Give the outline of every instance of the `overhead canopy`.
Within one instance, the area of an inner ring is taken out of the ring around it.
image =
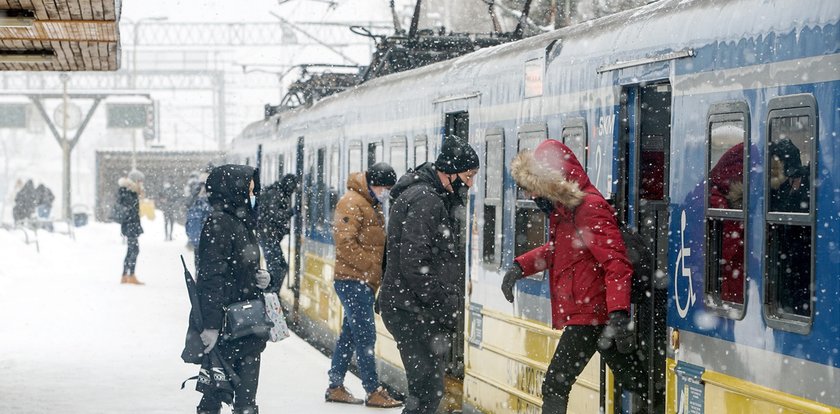
[[[120,11],[120,0],[0,0],[0,71],[112,71],[119,69],[120,55],[118,22]]]

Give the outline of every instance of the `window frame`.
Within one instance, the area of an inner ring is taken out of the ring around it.
[[[429,143],[428,136],[424,134],[420,134],[415,136],[413,145],[414,167],[415,168],[421,164],[429,161]],[[420,162],[417,156],[418,154],[417,149],[422,147],[424,149],[423,152],[424,156],[422,162]]]
[[[356,172],[365,171],[364,167],[365,155],[364,146],[360,140],[354,140],[349,142],[348,147],[348,152],[347,173],[348,178],[350,173]],[[358,160],[359,169],[354,171],[353,166],[353,151],[358,149],[359,153]]]
[[[703,286],[704,284],[704,302],[710,313],[726,318],[736,320],[741,320],[745,317],[748,300],[748,273],[749,241],[747,236],[749,232],[748,212],[749,208],[750,139],[751,129],[749,105],[744,101],[733,101],[716,103],[711,106],[706,119],[706,145],[705,172],[706,176],[704,194],[704,240],[705,256]],[[743,179],[743,198],[741,210],[713,208],[709,207],[711,161],[712,153],[712,127],[714,123],[728,122],[741,121],[744,128],[744,134],[741,142],[744,146],[744,154],[742,163]],[[718,270],[712,271],[713,262],[718,260],[717,253],[712,251],[712,242],[710,232],[710,227],[712,220],[737,220],[744,224],[744,248],[742,286],[743,303],[724,301],[721,297],[720,287],[714,282],[713,277],[718,277]]]
[[[583,142],[583,154],[575,154],[579,161],[583,161],[582,165],[586,171],[588,166],[589,146],[589,135],[585,118],[581,117],[573,117],[568,119],[567,119],[561,129],[561,138],[563,143],[568,147],[568,143],[566,141],[566,136],[565,132],[569,129],[579,128],[582,130]]]
[[[367,165],[366,169],[379,162],[383,160],[385,153],[384,148],[384,144],[382,140],[372,140],[367,145]]]
[[[524,124],[519,127],[517,133],[517,152],[521,152],[524,149],[532,150],[542,142],[548,139],[547,130],[547,125],[543,122],[538,124]],[[513,216],[514,220],[513,225],[514,229],[513,246],[514,258],[530,250],[522,251],[517,251],[516,237],[519,233],[517,226],[517,220],[520,210],[533,210],[544,216],[543,246],[548,240],[548,219],[539,209],[534,201],[523,197],[524,196],[518,187],[515,192],[514,214]],[[542,272],[540,278],[541,280],[545,278],[546,272]],[[535,139],[537,140],[531,147],[531,141]]]
[[[488,268],[497,269],[501,266],[504,241],[504,237],[502,229],[505,202],[504,191],[505,134],[504,128],[490,128],[485,131],[484,138],[484,166],[486,167],[481,169],[483,175],[482,180],[484,184],[481,188],[484,206],[490,206],[495,207],[494,228],[494,239],[493,243],[494,249],[492,260],[488,261],[485,255],[486,237],[486,224],[483,224],[481,229],[480,258],[483,265]],[[490,151],[488,144],[493,137],[499,140],[501,165],[490,167],[489,158]],[[488,185],[491,183],[487,176],[491,173],[498,174],[498,197],[488,197]],[[481,217],[484,223],[486,223],[485,209],[481,208]]]
[[[395,170],[397,177],[401,177],[409,168],[407,137],[404,135],[398,135],[391,138],[389,142],[388,155],[388,164]],[[396,168],[393,158],[393,150],[397,148],[402,148],[403,152],[403,158],[401,167],[403,167],[401,171]]]
[[[795,94],[773,98],[768,102],[767,117],[764,128],[765,140],[763,151],[764,158],[763,165],[765,173],[764,182],[764,209],[765,217],[763,221],[765,257],[771,252],[766,251],[768,239],[768,227],[773,224],[807,226],[811,228],[810,277],[810,317],[779,311],[777,305],[776,285],[780,282],[770,274],[773,270],[765,258],[762,264],[764,306],[763,313],[766,324],[771,328],[805,335],[810,333],[816,313],[815,309],[816,271],[815,259],[817,237],[816,212],[816,193],[819,187],[815,185],[818,158],[817,143],[819,136],[818,126],[819,122],[816,101],[812,94]],[[773,212],[769,211],[770,189],[770,149],[772,120],[776,118],[784,118],[794,116],[809,116],[811,139],[810,145],[809,192],[809,213],[781,212]]]

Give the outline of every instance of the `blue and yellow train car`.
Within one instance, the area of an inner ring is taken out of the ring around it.
[[[546,217],[515,186],[507,170],[515,154],[548,138],[561,139],[577,153],[599,191],[609,196],[624,220],[644,235],[655,255],[656,267],[645,302],[634,307],[642,353],[650,375],[651,401],[636,401],[613,387],[609,371],[595,355],[574,387],[569,412],[736,413],[840,413],[840,191],[836,180],[840,172],[840,3],[835,1],[755,0],[663,0],[643,7],[520,41],[477,51],[459,58],[373,80],[305,107],[271,116],[248,127],[232,144],[229,156],[240,162],[260,162],[266,183],[285,173],[296,173],[304,183],[296,199],[297,214],[287,249],[293,267],[281,296],[310,338],[329,350],[337,338],[343,314],[331,284],[334,255],[331,228],[333,210],[348,175],[378,161],[387,161],[400,173],[434,158],[443,134],[466,136],[482,156],[482,168],[466,208],[459,213],[463,223],[462,246],[467,254],[463,323],[448,361],[446,411],[497,413],[539,413],[542,379],[561,332],[551,330],[547,278],[538,276],[517,283],[515,304],[506,303],[499,290],[502,277],[515,256],[546,242]],[[377,319],[377,361],[383,381],[404,390],[403,368],[393,340]]]

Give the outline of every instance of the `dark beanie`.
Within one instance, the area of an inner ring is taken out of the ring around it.
[[[389,187],[395,185],[397,177],[393,168],[388,164],[384,162],[379,162],[369,167],[366,173],[366,178],[368,186],[384,186]]]
[[[480,167],[479,159],[475,151],[466,140],[457,136],[447,136],[444,140],[440,152],[435,163],[435,167],[440,171],[447,174],[455,174],[478,168]]]

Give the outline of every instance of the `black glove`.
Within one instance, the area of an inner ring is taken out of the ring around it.
[[[603,349],[609,348],[614,342],[617,352],[624,354],[632,353],[636,348],[636,334],[633,320],[626,311],[621,310],[619,311],[614,311],[609,314],[609,319],[607,325],[605,326],[599,339],[599,346]]]
[[[505,275],[502,282],[501,288],[502,292],[508,302],[513,303],[514,299],[513,289],[515,285],[516,281],[523,277],[523,270],[517,262],[514,262]]]

